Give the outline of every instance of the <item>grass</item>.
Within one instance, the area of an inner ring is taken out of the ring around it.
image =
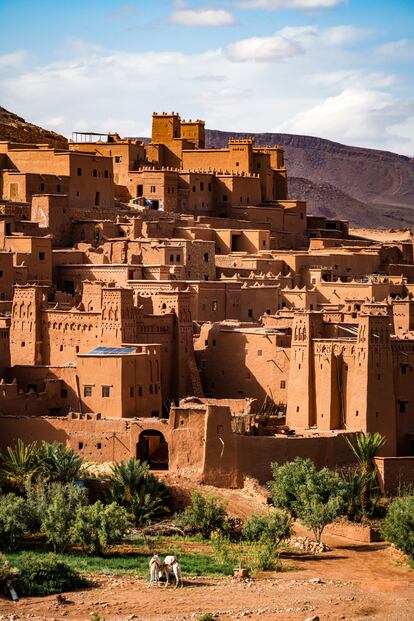
[[[106,554],[102,556],[89,555],[80,551],[68,551],[57,556],[80,572],[94,574],[124,574],[144,576],[148,576],[148,565],[152,552],[145,550],[134,542],[126,542],[125,545],[116,547]],[[209,552],[209,548],[200,544],[201,550],[187,550],[183,537],[178,540],[167,538],[159,538],[155,551],[161,555],[172,553],[179,555],[179,560],[184,575],[191,576],[222,575],[232,575],[233,566],[218,563]],[[24,551],[7,553],[7,557],[13,566],[19,567],[21,557]],[[30,551],[41,559],[48,551],[37,549]]]

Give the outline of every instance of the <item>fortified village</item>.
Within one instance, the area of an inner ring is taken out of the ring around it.
[[[347,222],[308,215],[305,202],[290,197],[282,147],[256,147],[253,139],[230,139],[226,148],[205,149],[204,121],[183,121],[177,113],[153,114],[151,143],[108,135],[74,133],[67,150],[40,145],[0,142],[0,384],[0,446],[7,447],[17,440],[60,441],[91,461],[104,462],[136,457],[147,460],[153,469],[166,469],[202,482],[225,487],[242,487],[245,475],[268,481],[271,461],[283,462],[299,456],[312,458],[318,466],[339,466],[353,461],[343,435],[378,431],[388,439],[376,463],[384,490],[414,481],[414,263],[412,239],[400,235],[350,234]]]

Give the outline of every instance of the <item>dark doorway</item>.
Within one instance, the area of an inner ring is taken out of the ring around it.
[[[144,185],[140,184],[138,185],[137,186],[137,194],[136,192],[137,197],[142,197],[143,195],[143,186]]]
[[[154,430],[145,430],[140,435],[137,445],[137,459],[147,462],[149,465],[151,470],[168,470],[168,444],[161,432]]]

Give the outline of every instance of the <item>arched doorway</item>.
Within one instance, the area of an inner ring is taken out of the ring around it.
[[[136,451],[138,460],[147,462],[149,465],[151,470],[168,470],[168,445],[162,433],[156,430],[146,430],[140,433]]]

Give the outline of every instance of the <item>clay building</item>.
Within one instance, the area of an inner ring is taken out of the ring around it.
[[[101,462],[135,457],[147,460],[152,468],[170,470],[213,485],[241,486],[246,475],[265,482],[270,474],[270,463],[307,455],[320,466],[348,465],[353,459],[342,436],[360,431],[378,431],[388,438],[378,465],[384,487],[410,482],[414,455],[414,260],[412,235],[349,234],[348,223],[308,215],[306,203],[290,197],[282,147],[257,147],[252,139],[231,139],[225,149],[205,149],[204,121],[183,121],[178,114],[153,113],[151,141],[123,138],[117,134],[75,133],[67,151],[39,145],[0,144],[0,445],[4,447],[16,440],[59,440],[89,459]]]

